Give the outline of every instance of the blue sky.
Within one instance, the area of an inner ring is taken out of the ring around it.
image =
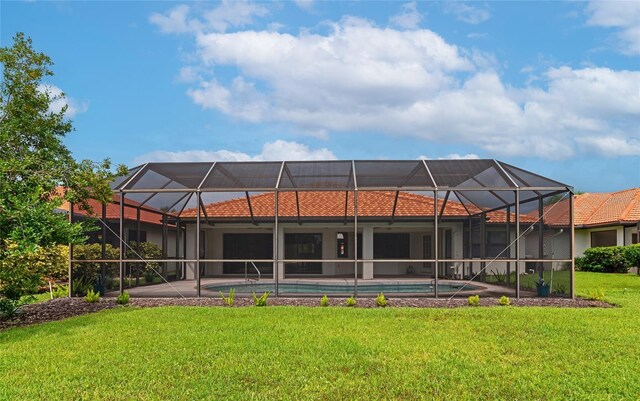
[[[147,161],[160,161],[335,158],[342,159],[489,158],[503,160],[572,185],[582,191],[612,191],[640,185],[640,2],[331,2],[309,1],[283,2],[18,2],[0,2],[0,39],[3,47],[11,44],[11,37],[20,30],[32,38],[35,48],[53,57],[55,76],[46,81],[51,91],[64,90],[75,130],[65,141],[76,157],[98,160],[107,157],[130,166]]]

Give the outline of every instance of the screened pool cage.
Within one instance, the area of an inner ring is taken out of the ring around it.
[[[88,233],[88,244],[70,248],[69,282],[72,294],[80,295],[91,287],[110,297],[126,291],[135,297],[215,297],[234,289],[238,295],[271,291],[274,296],[375,296],[382,291],[388,296],[437,297],[497,296],[526,297],[574,297],[574,244],[572,187],[497,160],[227,162],[149,163],[135,167],[112,183],[114,195],[112,204],[97,205],[91,213],[70,205],[70,220],[93,219],[95,230]]]

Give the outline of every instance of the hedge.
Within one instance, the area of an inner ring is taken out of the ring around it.
[[[576,269],[581,271],[613,273],[628,273],[630,268],[636,266],[640,267],[640,244],[633,244],[635,245],[604,247],[596,247],[585,250],[583,258],[576,258]]]

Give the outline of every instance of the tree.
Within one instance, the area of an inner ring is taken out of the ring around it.
[[[42,249],[70,243],[77,244],[84,242],[90,222],[70,223],[65,215],[54,211],[66,200],[78,204],[86,210],[91,209],[87,201],[92,198],[104,203],[111,200],[112,192],[108,184],[114,176],[108,158],[99,164],[86,160],[77,162],[63,142],[63,138],[73,130],[72,122],[65,117],[66,106],[58,111],[51,110],[52,102],[64,99],[64,94],[54,95],[47,91],[42,80],[53,75],[51,58],[42,53],[36,52],[32,47],[32,40],[21,33],[16,33],[12,46],[0,48],[0,61],[2,65],[2,79],[0,89],[0,297],[16,300],[40,283],[47,267],[37,268],[24,261],[30,260],[25,255],[37,253]],[[123,173],[120,166],[118,173]]]

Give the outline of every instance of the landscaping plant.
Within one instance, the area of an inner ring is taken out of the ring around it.
[[[376,305],[379,307],[386,307],[388,302],[384,294],[382,293],[383,292],[379,293],[376,299]]]
[[[511,304],[510,299],[509,297],[503,295],[499,298],[498,302],[500,306],[508,306]]]
[[[320,306],[325,307],[329,306],[329,299],[327,295],[323,295],[323,296],[320,301]]]
[[[480,296],[478,295],[473,295],[468,297],[468,305],[471,306],[478,306],[480,301]]]
[[[66,297],[69,295],[68,286],[60,285],[55,284],[52,294],[53,298],[61,298]]]
[[[234,306],[235,302],[235,288],[231,288],[229,292],[229,296],[227,297],[225,297],[221,290],[220,293],[220,295],[225,305],[226,304],[228,306]]]
[[[262,296],[258,297],[256,295],[254,291],[253,295],[254,305],[257,306],[267,306],[267,300],[270,294],[270,291],[266,291],[268,292],[264,292]]]
[[[357,302],[355,298],[352,296],[350,296],[350,297],[346,299],[345,303],[347,307],[351,307],[356,306]]]
[[[100,293],[98,292],[94,292],[94,290],[92,289],[90,289],[85,296],[84,299],[87,303],[95,303],[99,301],[100,297]]]
[[[116,302],[117,304],[122,305],[126,305],[129,303],[130,297],[129,293],[125,291],[122,294],[118,295]]]

